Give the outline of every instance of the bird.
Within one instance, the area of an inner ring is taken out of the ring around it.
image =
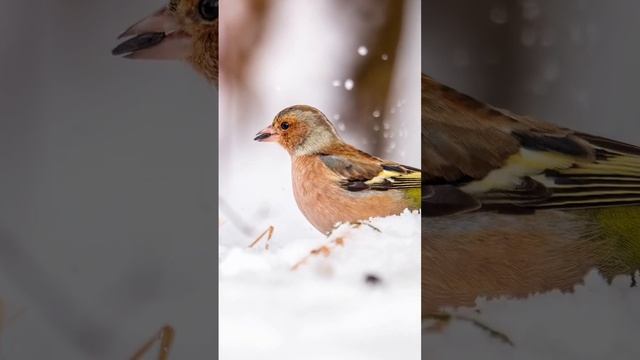
[[[183,60],[189,63],[212,84],[217,85],[219,64],[218,55],[218,25],[219,7],[218,0],[171,0],[169,4],[131,26],[120,35],[118,39],[126,39],[112,50],[112,54],[130,59],[177,60]]]
[[[422,218],[422,315],[431,314],[447,307],[474,306],[479,297],[495,298],[499,297],[522,298],[552,290],[571,291],[593,268],[609,280],[620,274],[632,274],[631,284],[636,285],[633,275],[640,267],[640,147],[558,126],[551,123],[520,115],[488,105],[446,86],[423,73],[421,124],[423,186]]]
[[[513,114],[485,104],[422,75],[422,168],[426,173],[422,187],[422,314],[428,314],[443,307],[473,306],[477,298],[505,296],[520,298],[536,293],[554,290],[571,291],[591,269],[596,268],[609,279],[618,274],[631,273],[638,267],[640,210],[634,197],[638,168],[638,147],[561,128],[545,122]],[[175,59],[189,61],[209,82],[218,85],[218,1],[172,0],[169,5],[127,29],[119,38],[130,37],[113,50],[113,54],[135,59]],[[326,231],[330,226],[322,224],[321,231]]]
[[[419,169],[386,160],[370,155],[343,141],[333,125],[321,111],[308,105],[295,105],[280,111],[268,127],[257,133],[255,140],[261,142],[275,142],[281,145],[289,154],[291,158],[292,184],[294,196],[298,207],[309,222],[321,233],[329,234],[337,223],[356,223],[370,218],[401,214],[405,209],[418,210],[421,204],[421,173]]]

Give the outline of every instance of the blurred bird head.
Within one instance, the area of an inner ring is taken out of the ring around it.
[[[277,142],[282,146],[293,156],[310,155],[320,153],[329,146],[342,141],[337,133],[335,128],[322,112],[317,109],[310,106],[302,105],[296,105],[282,110],[274,119],[271,125],[258,133],[254,140],[262,142]]]
[[[130,27],[117,38],[128,38],[111,51],[113,55],[123,55],[126,59],[184,60],[190,63],[211,82],[217,82],[218,76],[218,0],[171,0],[168,5]]]

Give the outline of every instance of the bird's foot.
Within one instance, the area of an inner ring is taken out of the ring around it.
[[[247,247],[252,248],[258,244],[261,239],[267,235],[267,237],[265,243],[265,250],[269,251],[270,245],[270,241],[272,238],[274,230],[274,226],[270,226],[253,241],[253,242]]]
[[[336,230],[340,227],[345,224],[349,224],[352,228],[359,228],[364,225],[369,227],[375,231],[378,232],[382,232],[380,229],[372,225],[370,222],[366,221],[351,221],[349,222],[342,223],[337,223],[326,235],[329,239],[335,230]]]
[[[348,223],[354,228],[359,228],[364,225],[369,227],[375,231],[381,233],[382,231],[378,228],[374,226],[370,223],[367,221],[356,221]]]

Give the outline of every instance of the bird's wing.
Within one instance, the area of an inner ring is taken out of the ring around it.
[[[640,148],[607,139],[579,133],[498,110],[427,79],[427,87],[431,87],[425,104],[425,79],[423,79],[423,166],[427,191],[423,191],[423,214],[436,216],[481,209],[522,212],[545,208],[582,208],[640,204]]]
[[[391,162],[386,162],[377,158],[372,157],[360,152],[360,156],[350,156],[341,154],[321,155],[320,159],[326,167],[340,177],[340,185],[345,189],[349,191],[361,191],[366,190],[383,191],[395,189],[421,189],[421,181],[420,170],[410,167]]]
[[[640,205],[640,147],[586,134],[576,133],[575,136],[588,144],[594,155],[592,159],[570,157],[565,154],[553,153],[544,156],[551,157],[549,164],[554,164],[553,160],[560,159],[559,166],[550,166],[539,173],[531,177],[531,181],[537,182],[547,189],[548,196],[541,199],[521,202],[517,205],[535,208],[585,208],[630,205]]]
[[[423,75],[422,80],[422,168],[427,183],[457,183],[481,178],[497,167],[501,166],[508,157],[518,151],[517,141],[493,121],[489,122],[485,120],[489,115],[496,117],[502,115],[493,109],[476,100],[438,83]]]

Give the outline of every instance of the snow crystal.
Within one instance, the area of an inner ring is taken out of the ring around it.
[[[345,89],[350,91],[351,90],[353,89],[354,85],[354,81],[351,79],[346,79],[344,85]]]
[[[610,286],[595,270],[586,276],[584,285],[579,285],[571,295],[557,291],[533,296],[527,299],[508,299],[480,300],[477,309],[466,309],[450,310],[450,314],[459,314],[476,320],[508,337],[514,346],[508,345],[467,321],[454,321],[440,332],[425,332],[422,337],[423,357],[435,359],[465,358],[484,359],[559,359],[571,360],[608,359],[640,359],[640,349],[637,338],[637,323],[640,318],[640,290],[629,287],[629,276],[620,276]]]

